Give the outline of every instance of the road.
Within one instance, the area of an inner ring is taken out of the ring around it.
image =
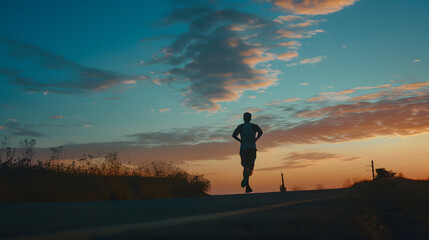
[[[359,234],[355,234],[349,204],[334,198],[348,191],[343,189],[334,189],[330,190],[308,191],[277,193],[267,193],[211,196],[196,198],[166,199],[133,201],[87,202],[67,203],[0,203],[0,238],[5,239],[150,239],[258,239],[267,237],[282,239],[287,236],[308,239],[327,235],[328,239],[339,239],[344,236],[350,239],[359,239]],[[333,224],[338,228],[331,231],[327,228]]]

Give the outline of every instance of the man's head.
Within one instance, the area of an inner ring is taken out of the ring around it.
[[[252,117],[251,113],[247,112],[246,111],[243,115],[243,119],[245,123],[250,123],[251,119],[251,115]]]

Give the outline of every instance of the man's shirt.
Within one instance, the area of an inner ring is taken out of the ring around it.
[[[256,149],[256,145],[255,140],[256,133],[261,134],[262,132],[261,128],[257,125],[252,123],[246,123],[239,125],[235,130],[233,134],[236,137],[239,133],[240,135],[241,143],[240,150],[249,149]]]

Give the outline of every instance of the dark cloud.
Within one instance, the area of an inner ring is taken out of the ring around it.
[[[7,68],[1,68],[0,73],[8,78],[11,84],[19,85],[25,90],[33,92],[55,93],[66,94],[78,94],[107,89],[124,84],[134,83],[142,78],[85,66],[82,65],[58,55],[44,50],[36,46],[5,38],[0,38],[0,43],[6,46],[11,58],[23,60],[31,62],[34,61],[43,69],[49,71],[53,77],[48,81],[42,82],[27,76],[31,74],[31,70],[26,71]]]
[[[128,135],[126,136],[135,138],[136,140],[135,144],[148,147],[160,146],[179,145],[195,145],[200,143],[221,142],[227,142],[231,141],[230,136],[233,130],[226,130],[214,128],[206,127],[196,127],[198,128],[178,129],[171,129],[167,131],[151,132],[140,133]]]
[[[360,157],[349,157],[345,158],[345,157],[339,154],[328,153],[322,152],[291,152],[283,159],[284,163],[279,166],[270,167],[266,168],[259,168],[255,170],[260,171],[266,171],[282,169],[305,168],[316,164],[322,161],[326,161],[338,159],[342,159],[345,161],[350,161],[360,159]]]
[[[259,43],[253,43],[249,40],[244,40],[245,35],[250,35],[257,31],[261,32],[262,26],[266,29],[273,28],[273,22],[262,19],[255,15],[231,9],[218,10],[205,7],[199,8],[189,8],[175,9],[165,21],[169,23],[185,22],[190,30],[179,35],[163,52],[162,56],[149,63],[167,63],[173,67],[166,72],[166,78],[159,78],[158,84],[168,84],[178,81],[185,81],[188,85],[184,91],[184,105],[191,108],[202,111],[216,111],[220,109],[219,102],[237,100],[245,90],[255,90],[269,87],[277,81],[278,72],[267,68],[256,68],[257,64],[275,59],[274,55],[270,53]]]
[[[47,137],[47,136],[39,132],[29,129],[29,127],[25,126],[24,127],[21,123],[14,121],[9,121],[11,122],[6,122],[4,125],[7,132],[14,136],[34,137]]]

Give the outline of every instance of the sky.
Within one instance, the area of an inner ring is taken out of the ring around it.
[[[117,151],[125,164],[138,165],[154,161],[172,162],[195,174],[202,174],[212,182],[211,194],[226,194],[241,193],[242,168],[239,157],[239,143],[230,137],[236,126],[242,123],[242,114],[247,111],[253,114],[252,122],[260,126],[265,133],[257,144],[258,154],[250,184],[255,192],[278,191],[281,183],[280,173],[284,172],[286,188],[314,189],[320,183],[325,188],[340,188],[346,179],[357,180],[371,177],[370,164],[373,159],[375,167],[401,172],[406,178],[427,179],[429,175],[429,47],[429,2],[424,0],[403,1],[397,0],[272,0],[246,1],[220,0],[200,1],[178,0],[142,1],[28,1],[0,1],[0,134],[12,137],[12,146],[22,139],[37,139],[35,158],[43,160],[49,156],[49,148],[63,146],[65,159],[75,158],[77,154]]]

